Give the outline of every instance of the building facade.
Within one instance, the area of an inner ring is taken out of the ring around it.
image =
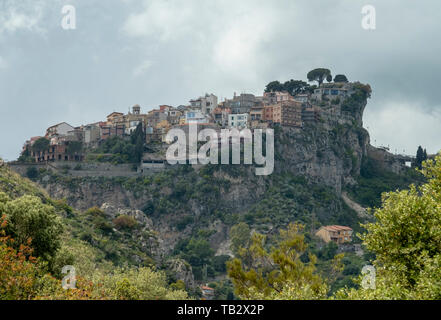
[[[248,122],[249,118],[247,117],[250,116],[246,113],[242,114],[230,114],[228,117],[228,126],[232,128],[239,128],[237,129],[247,128],[248,126]]]
[[[285,101],[277,104],[273,106],[273,123],[283,126],[297,127],[302,128],[302,104],[298,102],[292,101]]]
[[[322,239],[325,243],[329,243],[331,241],[335,242],[337,244],[341,244],[349,242],[353,241],[352,240],[352,235],[353,231],[352,228],[345,226],[333,225],[329,225],[331,226],[323,226],[314,234],[318,237]]]

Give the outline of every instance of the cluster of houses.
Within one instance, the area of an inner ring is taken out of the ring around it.
[[[142,113],[140,105],[134,105],[129,113],[113,112],[108,115],[105,121],[74,127],[65,122],[57,124],[47,129],[44,137],[50,141],[49,150],[31,151],[31,155],[36,162],[53,161],[82,161],[85,155],[80,152],[67,152],[69,144],[80,143],[92,147],[113,136],[129,136],[141,123],[145,134],[147,143],[164,143],[167,132],[174,127],[184,127],[190,124],[197,124],[202,127],[210,127],[215,129],[228,128],[238,128],[263,129],[274,125],[278,125],[296,128],[302,128],[305,124],[319,121],[321,114],[327,111],[319,107],[322,100],[337,99],[351,95],[351,84],[322,85],[311,93],[302,93],[295,95],[285,92],[266,92],[261,96],[243,93],[239,95],[234,94],[233,98],[219,102],[217,96],[213,94],[206,94],[196,99],[190,100],[188,105],[181,105],[177,107],[163,105],[146,113]],[[25,142],[24,149],[33,150],[32,146],[40,137],[34,137]]]

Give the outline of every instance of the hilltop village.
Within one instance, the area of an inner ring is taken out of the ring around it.
[[[344,75],[343,81],[335,77],[334,82],[321,83],[317,86],[309,86],[306,82],[290,80],[296,84],[293,90],[284,90],[285,87],[277,82],[270,83],[261,97],[248,93],[234,94],[233,98],[220,101],[215,94],[207,94],[189,101],[187,105],[174,106],[164,105],[143,114],[140,105],[134,105],[129,113],[112,112],[102,121],[74,127],[66,122],[59,123],[47,128],[45,135],[30,138],[24,145],[19,162],[47,163],[52,162],[99,160],[105,163],[109,151],[103,150],[99,156],[90,156],[110,139],[130,140],[137,145],[139,156],[119,159],[119,163],[130,162],[141,163],[140,167],[152,168],[164,165],[164,156],[153,155],[155,150],[166,144],[165,138],[170,128],[186,128],[191,124],[197,124],[199,128],[211,128],[219,131],[226,128],[249,129],[263,129],[278,126],[301,130],[308,126],[321,122],[332,126],[345,123],[361,122],[347,105],[348,100],[352,99],[361,89],[366,95],[370,95],[370,87],[357,82],[349,83]]]
[[[395,188],[395,181],[407,181],[405,161],[409,160],[370,145],[369,133],[363,128],[362,117],[372,90],[369,85],[348,81],[345,76],[331,78],[319,69],[320,77],[308,76],[309,81],[318,81],[316,86],[300,80],[271,81],[260,96],[248,93],[236,94],[220,102],[215,94],[205,94],[178,106],[162,105],[148,112],[136,104],[127,113],[112,112],[102,121],[76,127],[64,122],[48,127],[44,135],[30,138],[24,145],[21,157],[14,163],[7,163],[12,170],[38,183],[51,196],[84,213],[75,217],[79,226],[78,238],[102,249],[111,259],[139,264],[153,260],[168,269],[189,287],[199,286],[205,299],[214,297],[213,289],[208,285],[210,280],[222,278],[226,273],[224,262],[235,256],[231,230],[254,229],[270,237],[291,221],[302,221],[313,238],[314,250],[320,252],[324,270],[329,261],[327,252],[348,252],[354,261],[364,260],[364,251],[354,235],[360,231],[360,223],[369,219],[365,209],[387,182]],[[168,132],[176,127],[186,131],[193,124],[218,131],[225,129],[274,129],[274,174],[258,177],[249,166],[184,165],[175,167],[166,163],[164,151],[171,146],[166,138]],[[111,245],[103,236],[116,237],[118,246]],[[370,177],[384,179],[370,187]],[[90,231],[78,222],[83,220],[91,224]]]

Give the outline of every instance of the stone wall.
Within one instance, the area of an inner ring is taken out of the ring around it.
[[[59,174],[69,175],[75,177],[134,177],[143,174],[148,174],[149,170],[144,169],[144,173],[138,172],[138,168],[132,164],[120,164],[116,165],[109,163],[95,163],[79,162],[63,161],[61,162],[39,163],[28,164],[14,163],[9,164],[10,168],[21,175],[26,176],[26,173],[29,167],[36,167],[38,170],[41,169],[51,170]],[[158,172],[158,168],[153,171]]]

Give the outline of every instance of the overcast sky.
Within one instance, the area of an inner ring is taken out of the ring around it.
[[[441,1],[369,0],[282,0],[278,1],[236,0],[68,0],[0,0],[0,156],[11,161],[17,157],[25,140],[32,136],[43,135],[48,126],[65,121],[75,126],[102,120],[112,111],[126,112],[133,104],[140,104],[144,112],[163,104],[178,106],[205,93],[215,93],[219,98],[232,97],[233,93],[249,92],[260,96],[266,84],[273,80],[305,79],[308,71],[317,67],[328,67],[334,74],[343,73],[351,80],[370,84],[374,92],[365,112],[364,126],[369,129],[372,144],[390,146],[391,150],[414,154],[420,143],[430,153],[441,151],[441,90],[438,82],[441,71]],[[68,3],[76,8],[76,30],[65,30],[61,27],[62,7]],[[362,7],[368,3],[376,8],[376,30],[365,30],[361,27]]]

